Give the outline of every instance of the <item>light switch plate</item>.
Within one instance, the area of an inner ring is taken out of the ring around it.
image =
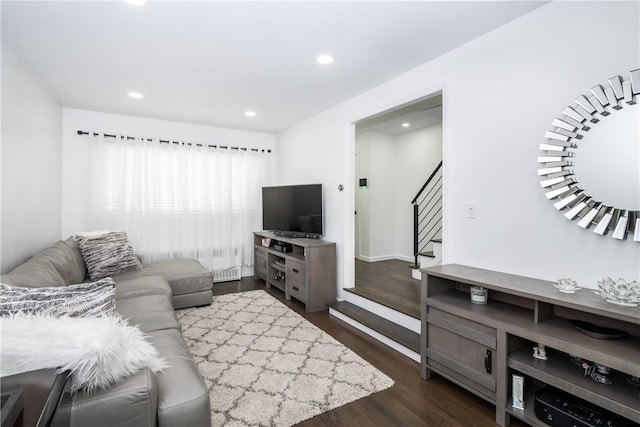
[[[477,211],[476,202],[468,202],[466,205],[466,218],[471,219],[476,219],[477,217]]]

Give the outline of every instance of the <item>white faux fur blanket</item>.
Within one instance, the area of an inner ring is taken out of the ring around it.
[[[38,369],[57,368],[60,372],[70,370],[72,374],[72,390],[85,389],[89,391],[105,387],[135,373],[141,368],[148,367],[155,373],[167,367],[155,349],[145,338],[142,332],[136,327],[128,326],[124,320],[117,316],[80,318],[40,316],[20,314],[12,317],[0,319],[0,377]]]

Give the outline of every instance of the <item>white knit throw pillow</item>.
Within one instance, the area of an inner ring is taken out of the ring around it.
[[[2,341],[0,356],[0,377],[39,369],[54,368],[61,372],[70,370],[72,374],[72,390],[85,389],[89,391],[106,387],[129,376],[146,367],[157,373],[168,366],[138,328],[127,325],[125,320],[117,316],[78,318],[19,314],[14,316],[0,319],[0,334]]]

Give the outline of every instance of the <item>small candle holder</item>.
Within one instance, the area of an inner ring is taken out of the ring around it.
[[[581,289],[573,279],[567,278],[562,278],[557,280],[557,281],[554,285],[558,290],[560,292],[565,293],[572,294],[576,292],[576,290]]]
[[[488,290],[485,288],[477,286],[472,286],[470,289],[470,294],[471,302],[475,304],[487,304],[488,296]]]

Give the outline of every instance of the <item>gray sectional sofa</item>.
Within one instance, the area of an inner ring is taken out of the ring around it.
[[[70,426],[75,427],[85,426],[98,427],[117,426],[121,427],[168,426],[210,427],[210,411],[209,392],[184,341],[174,309],[209,304],[212,300],[212,276],[197,260],[178,258],[144,264],[142,268],[111,276],[116,285],[116,311],[132,325],[137,325],[170,367],[155,375],[147,368],[106,389],[88,393],[81,391],[73,395],[70,403],[62,406],[58,411],[70,411]],[[73,237],[45,249],[1,278],[2,283],[25,287],[63,286],[88,281],[86,268],[77,244]]]

